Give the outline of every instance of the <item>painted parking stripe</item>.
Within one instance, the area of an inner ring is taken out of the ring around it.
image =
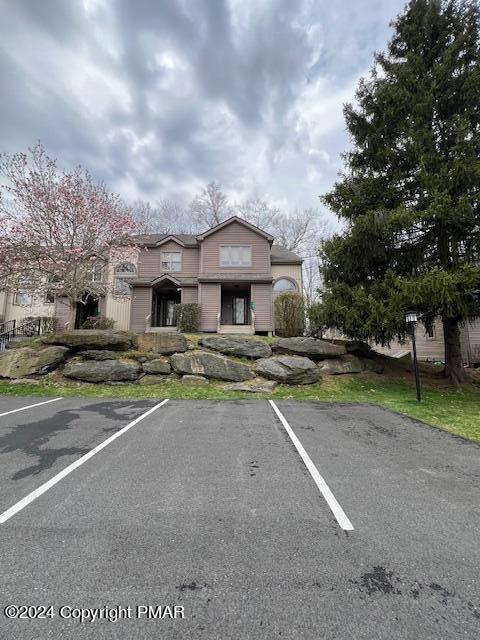
[[[324,479],[320,474],[318,470],[285,418],[278,408],[273,400],[269,400],[271,405],[280,421],[287,432],[313,479],[326,501],[340,526],[343,530],[350,531],[355,529],[335,497]]]
[[[57,397],[49,400],[22,407],[12,410],[6,412],[0,413],[0,417],[18,412],[39,406],[54,402],[62,399],[61,397]]]
[[[68,466],[56,475],[36,489],[0,515],[0,524],[4,523],[48,490],[107,446],[156,410],[168,402],[167,398],[141,415],[101,443],[93,449]]]

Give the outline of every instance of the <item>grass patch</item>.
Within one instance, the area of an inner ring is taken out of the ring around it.
[[[39,385],[12,385],[4,381],[0,383],[0,394],[24,396],[36,395],[49,396],[73,396],[146,399],[150,398],[229,399],[249,398],[254,399],[282,399],[372,403],[421,420],[449,432],[480,443],[480,389],[472,385],[465,385],[460,391],[448,386],[439,387],[423,385],[423,402],[419,405],[415,399],[415,391],[412,382],[400,381],[371,373],[366,374],[325,377],[319,384],[294,387],[279,385],[272,394],[254,394],[224,391],[224,383],[214,382],[204,386],[192,386],[173,381],[158,385],[146,386],[130,384],[114,385],[97,384],[83,385],[73,382],[67,385],[57,385],[46,380]]]

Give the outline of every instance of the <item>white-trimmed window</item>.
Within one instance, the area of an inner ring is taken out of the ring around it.
[[[15,293],[14,300],[14,304],[17,305],[28,306],[32,305],[33,299],[32,293],[29,290],[31,283],[29,279],[25,277],[19,277],[17,284],[17,289]]]
[[[100,263],[96,263],[92,265],[88,274],[89,279],[93,282],[101,282],[103,278],[103,265]]]
[[[274,283],[273,287],[273,291],[276,293],[293,292],[297,292],[297,287],[296,283],[292,280],[288,278],[280,278]]]
[[[252,250],[251,246],[233,245],[220,245],[220,267],[250,267],[252,264]]]
[[[130,287],[129,283],[125,281],[125,278],[133,276],[136,274],[136,268],[134,264],[130,262],[123,262],[115,265],[115,270],[114,289],[116,294],[125,296],[130,294]]]
[[[181,251],[161,251],[161,270],[171,272],[181,272]]]

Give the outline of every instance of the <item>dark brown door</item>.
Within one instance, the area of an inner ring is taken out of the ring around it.
[[[247,301],[246,297],[233,297],[232,305],[233,319],[233,325],[243,325],[247,323]]]

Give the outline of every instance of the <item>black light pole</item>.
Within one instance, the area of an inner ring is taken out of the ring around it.
[[[415,376],[416,388],[417,401],[421,403],[421,393],[419,373],[417,355],[416,347],[415,326],[418,319],[418,315],[415,311],[411,311],[406,313],[406,322],[410,325],[411,329],[411,335],[413,354],[413,359]]]

